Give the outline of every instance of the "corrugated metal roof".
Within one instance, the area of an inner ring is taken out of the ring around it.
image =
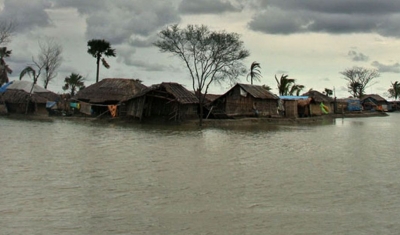
[[[237,83],[236,85],[240,86],[243,89],[255,98],[264,99],[279,99],[279,97],[262,87],[263,86],[255,85],[245,84]]]
[[[119,102],[127,99],[139,93],[147,87],[138,80],[137,79],[115,78],[106,78],[97,83],[93,84],[78,92],[73,98],[79,100],[85,100],[91,103],[104,103],[108,101]]]

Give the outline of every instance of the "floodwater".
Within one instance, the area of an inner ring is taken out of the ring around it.
[[[0,118],[0,234],[175,234],[249,234],[398,234],[400,230],[400,152],[399,135],[400,113],[390,113],[389,117],[380,117],[337,119],[333,122],[322,125],[269,125],[241,128],[185,128],[181,126],[133,125],[119,125],[108,123],[79,122],[59,119],[52,122],[29,121]]]

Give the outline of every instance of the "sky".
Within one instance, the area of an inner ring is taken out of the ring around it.
[[[191,90],[191,79],[185,66],[178,58],[166,53],[162,53],[153,44],[158,38],[157,34],[168,26],[175,24],[185,27],[189,24],[208,26],[213,31],[225,31],[239,34],[250,55],[243,63],[249,68],[253,61],[260,63],[262,79],[256,85],[267,85],[273,88],[272,92],[277,93],[275,76],[279,78],[283,74],[295,79],[297,84],[305,85],[304,93],[310,89],[322,91],[326,88],[333,89],[337,98],[350,97],[346,87],[347,83],[339,73],[355,66],[378,70],[380,77],[374,80],[374,84],[366,89],[366,93],[377,94],[387,98],[387,91],[392,82],[400,80],[400,64],[399,60],[400,42],[400,0],[301,0],[122,0],[0,0],[0,21],[11,21],[16,25],[10,41],[6,46],[13,54],[5,60],[14,72],[9,76],[10,80],[18,80],[20,72],[27,66],[32,65],[32,59],[39,54],[38,41],[48,38],[55,39],[63,48],[63,60],[56,78],[50,82],[48,89],[61,94],[64,78],[73,73],[77,73],[85,77],[85,86],[95,83],[96,69],[96,61],[87,51],[87,41],[94,39],[103,39],[110,42],[112,47],[116,49],[116,57],[106,58],[111,69],[100,67],[100,80],[104,78],[132,78],[142,80],[146,86],[163,82],[177,82]],[[208,93],[224,94],[233,84],[213,84]],[[237,82],[249,83],[245,76],[241,76]]]

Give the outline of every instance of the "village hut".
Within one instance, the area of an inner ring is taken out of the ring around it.
[[[399,111],[400,109],[400,102],[396,100],[394,101],[388,101],[388,102],[390,106],[392,108],[387,110],[389,111]]]
[[[336,111],[337,113],[352,112],[357,112],[362,111],[362,108],[363,110],[360,100],[361,99],[349,97],[351,98],[344,98],[336,99]]]
[[[311,116],[320,116],[325,114],[334,113],[335,108],[334,105],[334,99],[318,91],[314,90],[311,90],[303,94],[303,96],[308,96],[312,98],[312,102],[310,104],[310,112]]]
[[[119,116],[125,116],[127,110],[124,101],[146,89],[146,86],[142,84],[140,80],[136,79],[118,78],[105,78],[99,82],[91,85],[82,90],[79,91],[72,99],[79,102],[79,106],[80,112],[89,115],[97,116],[97,117],[108,114],[107,115],[112,117]]]
[[[245,117],[247,116],[270,117],[277,114],[278,101],[279,97],[262,87],[263,86],[256,85],[242,84],[238,83],[225,93],[212,102],[212,106],[215,107],[214,110],[219,112],[223,112],[229,117]]]
[[[9,83],[4,85],[3,86],[0,92],[0,109],[2,113],[16,113],[23,114],[27,113],[34,114],[48,114],[46,107],[46,103],[49,101],[57,101],[61,98],[57,94],[37,85],[32,82],[28,81],[13,81]]]
[[[379,95],[375,94],[366,94],[365,96],[364,94],[360,100],[364,110],[368,110],[385,111],[385,112],[389,110],[389,102],[385,99]]]
[[[301,100],[306,100],[310,97],[306,96],[279,96],[279,103],[278,110],[281,116],[289,118],[298,118],[299,116],[298,101]]]
[[[176,121],[181,121],[187,119],[191,119],[198,118],[198,109],[199,105],[198,98],[190,91],[180,84],[176,83],[161,83],[149,87],[126,101],[127,111],[127,115],[132,116],[141,120],[146,119],[169,121],[171,120]]]

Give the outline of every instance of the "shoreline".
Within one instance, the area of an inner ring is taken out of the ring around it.
[[[245,126],[265,124],[270,125],[274,124],[279,125],[299,125],[322,124],[330,124],[334,119],[341,118],[355,118],[378,117],[385,117],[390,115],[384,112],[350,112],[352,113],[334,114],[327,114],[327,115],[299,118],[269,117],[247,117],[231,119],[203,119],[203,127],[232,126]],[[158,125],[199,125],[199,119],[186,120],[179,122],[170,122],[151,120],[142,121],[128,117],[106,118],[102,118],[79,116],[58,116],[14,114],[8,114],[0,116],[3,117],[15,120],[26,120],[46,122],[52,122],[56,120],[64,120],[82,122],[109,123],[131,124]]]

